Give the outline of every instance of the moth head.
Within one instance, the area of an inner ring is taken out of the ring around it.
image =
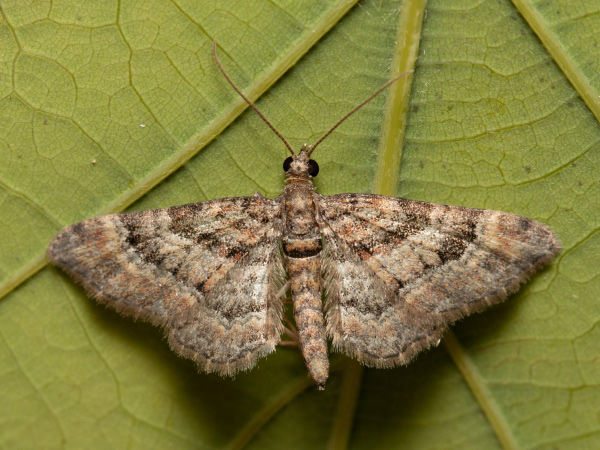
[[[299,153],[286,158],[283,164],[283,168],[287,177],[312,179],[319,173],[319,167],[316,161],[310,159],[306,144],[305,144]]]
[[[291,146],[279,131],[275,128],[250,99],[245,96],[225,71],[218,59],[216,51],[217,44],[215,39],[212,48],[213,57],[219,69],[227,81],[246,103],[250,106],[281,140],[285,145],[291,154],[284,162],[283,167],[287,177],[292,178],[312,179],[319,173],[319,166],[315,161],[310,159],[310,155],[322,141],[326,138],[339,126],[347,119],[389,86],[405,76],[413,73],[412,70],[402,73],[386,83],[378,89],[370,96],[345,115],[334,125],[319,139],[313,144],[309,146],[304,145],[298,155],[295,154]]]

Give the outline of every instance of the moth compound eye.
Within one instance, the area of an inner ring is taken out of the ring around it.
[[[283,168],[284,172],[286,172],[290,169],[293,159],[290,155],[290,157],[286,158],[284,162],[283,163]]]
[[[310,176],[315,177],[316,177],[319,172],[319,167],[316,161],[310,159],[309,162],[308,172]]]

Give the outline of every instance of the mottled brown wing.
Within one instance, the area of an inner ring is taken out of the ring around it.
[[[535,271],[552,260],[562,246],[550,227],[526,218],[501,212],[457,207],[365,194],[343,194],[329,197],[317,196],[325,242],[324,280],[328,294],[327,328],[334,345],[368,365],[386,367],[405,363],[421,349],[437,343],[445,327],[459,318],[503,300]]]
[[[52,262],[62,268],[85,287],[88,292],[98,300],[125,314],[143,318],[168,329],[170,345],[179,353],[198,362],[205,370],[229,374],[253,366],[258,357],[274,350],[281,333],[281,304],[274,296],[282,284],[283,270],[277,243],[281,228],[278,222],[279,200],[256,196],[245,198],[228,198],[169,208],[98,217],[73,225],[59,232],[49,245],[47,253]]]

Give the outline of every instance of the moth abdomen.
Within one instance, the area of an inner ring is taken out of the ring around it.
[[[299,346],[307,367],[311,376],[319,387],[323,389],[328,376],[329,367],[327,349],[327,342],[324,323],[323,306],[321,295],[322,290],[320,269],[321,265],[321,255],[300,258],[286,257],[286,263],[291,282],[294,316],[296,323]]]
[[[291,240],[285,239],[283,241],[283,249],[284,255],[293,258],[305,258],[318,255],[322,250],[322,241],[320,237],[313,237],[306,239],[295,239]]]

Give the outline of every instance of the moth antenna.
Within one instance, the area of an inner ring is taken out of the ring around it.
[[[310,148],[308,152],[308,156],[310,156],[317,146],[326,138],[340,125],[353,114],[373,99],[384,90],[392,84],[399,80],[401,78],[414,72],[414,70],[410,70],[402,73],[386,83],[377,90],[370,96],[354,108],[344,116],[328,131],[314,144]]]
[[[214,39],[212,49],[213,57],[219,69],[225,78],[242,99],[248,104],[273,131],[284,143],[293,156],[295,154],[290,144],[287,141],[261,112],[241,91],[235,84],[225,71],[218,59],[216,52],[217,43]]]

